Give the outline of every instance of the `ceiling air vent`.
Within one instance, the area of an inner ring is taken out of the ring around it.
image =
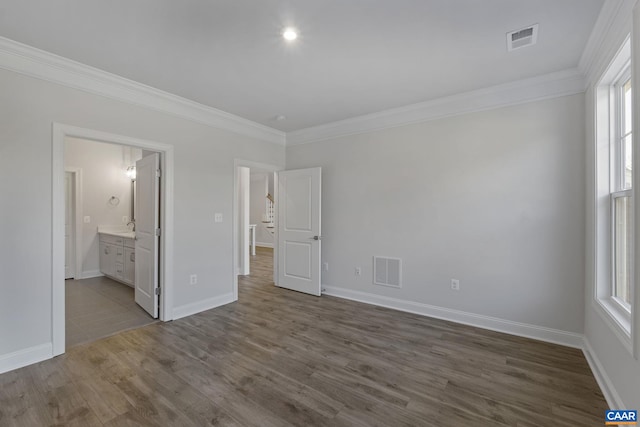
[[[537,42],[538,28],[538,24],[534,24],[534,25],[518,30],[507,33],[507,45],[508,51],[511,51],[520,48],[533,45]]]

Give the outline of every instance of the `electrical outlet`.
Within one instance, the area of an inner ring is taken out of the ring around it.
[[[451,289],[457,291],[461,290],[460,289],[460,281],[457,279],[451,279]]]
[[[221,213],[215,213],[214,217],[214,221],[217,223],[219,223],[223,222],[223,214]]]
[[[129,216],[123,216],[122,219],[122,223],[128,224],[127,223],[129,222],[128,217]]]
[[[196,274],[192,274],[191,276],[190,274],[190,284],[193,285],[197,284],[197,276]]]
[[[324,271],[328,271],[329,269],[329,264],[328,262],[324,262],[323,265],[323,269]]]
[[[89,216],[84,216],[83,221],[84,219],[84,223],[91,223],[91,217]]]
[[[362,275],[362,271],[360,267],[356,267],[354,272],[355,276],[360,276]]]

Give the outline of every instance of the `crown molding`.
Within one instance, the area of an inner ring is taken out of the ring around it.
[[[76,89],[156,110],[212,127],[229,131],[272,143],[284,145],[286,140],[285,133],[243,118],[139,83],[107,72],[0,36],[0,68]]]
[[[576,68],[562,71],[468,92],[402,107],[303,129],[287,133],[287,146],[316,142],[356,134],[374,131],[491,109],[585,92],[585,80],[583,74]]]
[[[355,134],[379,130],[463,114],[584,92],[585,82],[583,73],[576,68],[464,93],[312,127],[286,133],[243,118],[142,84],[0,36],[0,68],[58,84],[166,113],[209,126],[229,131],[268,142],[289,146],[320,141]],[[607,4],[614,2],[628,3],[636,0],[608,0]]]
[[[611,28],[619,11],[625,0],[605,0],[596,21],[583,52],[579,61],[578,67],[584,75],[588,75],[591,70],[606,36]]]
[[[620,46],[631,30],[631,21],[632,11],[637,0],[605,0],[603,5],[579,62],[578,68],[586,77],[589,84],[593,83],[596,78],[604,72],[612,57],[618,50]]]

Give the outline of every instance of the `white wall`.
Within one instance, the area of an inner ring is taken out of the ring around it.
[[[548,332],[546,328],[578,334],[583,332],[584,262],[584,99],[581,94],[438,120],[287,148],[287,169],[317,166],[323,167],[323,233],[322,260],[329,263],[329,271],[323,273],[322,282],[329,292],[398,306],[429,310],[434,306],[455,317],[462,312],[492,317],[482,321],[507,320],[507,329],[517,322],[533,326],[529,331]],[[375,254],[403,259],[403,285],[401,289],[372,285],[372,258]],[[460,279],[461,291],[450,290],[450,278]],[[362,277],[354,276],[354,267],[362,267]]]
[[[266,224],[262,222],[263,217],[266,213],[266,196],[269,191],[269,181],[273,182],[272,173],[251,173],[250,192],[250,224],[256,224],[256,246],[273,247],[274,239],[274,235],[266,228]]]
[[[65,87],[0,69],[0,200],[11,205],[11,209],[1,208],[0,237],[2,244],[0,255],[0,359],[26,354],[30,349],[51,344],[51,282],[52,124],[54,122],[175,145],[174,210],[174,304],[176,308],[205,302],[233,292],[232,237],[233,172],[235,158],[284,166],[284,150],[282,146],[210,127],[149,109]],[[223,212],[223,223],[213,223],[214,212]],[[189,274],[198,274],[198,285],[189,285]]]
[[[142,157],[142,150],[113,144],[108,144],[74,138],[67,138],[65,142],[65,167],[82,168],[82,207],[82,215],[90,217],[91,223],[82,223],[82,245],[79,249],[82,255],[81,278],[99,276],[99,255],[97,227],[102,225],[123,226],[129,221],[131,213],[131,181],[126,175],[126,168]],[[120,200],[117,205],[110,203],[112,195]],[[123,217],[127,217],[127,221],[123,222]]]
[[[612,407],[624,409],[640,409],[640,362],[634,358],[631,351],[623,345],[601,309],[595,301],[596,290],[595,285],[596,269],[595,256],[596,228],[595,207],[596,199],[595,172],[595,87],[632,28],[632,17],[629,13],[631,1],[625,1],[609,30],[601,45],[589,76],[589,87],[585,95],[586,105],[586,230],[586,283],[585,306],[585,338],[588,343],[588,350],[594,361],[594,371]],[[638,32],[640,28],[640,10],[637,5],[634,12],[634,36],[632,40],[633,60],[636,65],[640,52]],[[638,129],[640,108],[637,94],[640,87],[640,67],[635,66],[634,94],[635,100],[635,129]],[[640,223],[640,211],[636,192],[636,209],[635,216],[636,224]],[[634,329],[635,341],[640,340],[640,324]],[[635,173],[634,184],[636,189],[640,183],[639,175]],[[640,247],[639,235],[636,230],[635,248]],[[638,282],[638,270],[636,266],[636,290],[640,290]],[[636,159],[638,153],[637,139],[634,143]],[[636,298],[636,312],[640,308],[640,304]],[[640,321],[640,317],[636,316],[636,322]],[[636,255],[640,255],[640,251],[636,251]]]

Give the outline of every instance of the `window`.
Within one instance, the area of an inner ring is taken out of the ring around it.
[[[632,95],[630,66],[626,66],[620,77],[612,86],[614,104],[613,109],[613,114],[615,125],[615,144],[613,148],[614,153],[611,157],[613,161],[612,169],[614,173],[612,181],[613,186],[611,194],[612,210],[613,251],[612,255],[613,273],[613,283],[611,297],[625,310],[630,312],[631,304],[631,287],[632,279],[631,274],[632,214]]]
[[[596,300],[605,318],[611,321],[614,330],[630,348],[631,344],[630,328],[632,307],[633,265],[633,176],[632,143],[633,133],[631,59],[630,40],[627,40],[605,73],[596,89],[596,168],[597,172],[596,203]]]

